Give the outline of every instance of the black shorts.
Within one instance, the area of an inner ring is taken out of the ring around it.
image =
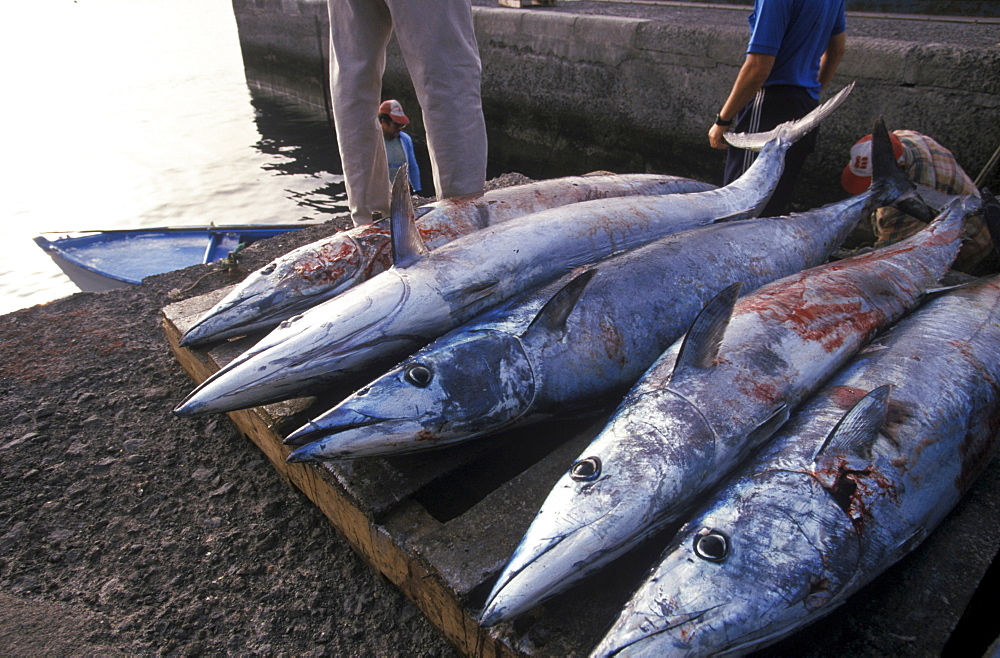
[[[784,85],[772,85],[763,88],[739,113],[732,131],[751,133],[768,131],[785,122],[803,117],[818,106],[819,102],[803,87]],[[807,156],[815,149],[818,129],[814,129],[793,145],[786,154],[784,172],[773,195],[761,215],[765,217],[783,215],[792,189]],[[741,176],[756,158],[756,152],[731,147],[728,149],[723,184],[727,184]]]

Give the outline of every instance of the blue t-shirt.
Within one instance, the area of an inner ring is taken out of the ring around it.
[[[764,86],[780,84],[799,86],[807,89],[813,97],[818,99],[820,90],[818,79],[820,60],[832,37],[846,31],[845,0],[755,0],[753,13],[749,17],[751,36],[747,52],[776,56],[775,64]]]

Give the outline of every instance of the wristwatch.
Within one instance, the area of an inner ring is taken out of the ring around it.
[[[733,123],[733,119],[727,120],[723,120],[719,114],[717,114],[714,124],[724,127],[729,127]]]

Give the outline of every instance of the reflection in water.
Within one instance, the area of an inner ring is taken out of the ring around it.
[[[231,3],[178,0],[166,3],[125,0],[54,1],[42,3],[14,3],[5,39],[0,40],[0,54],[10,63],[8,87],[19,91],[0,107],[10,168],[3,174],[4,188],[0,201],[0,314],[74,293],[77,289],[30,239],[39,232],[129,228],[172,225],[321,221],[346,209],[333,130],[325,121],[301,116],[297,109],[250,96]]]
[[[300,206],[322,213],[341,213],[347,211],[346,193],[341,175],[323,176],[317,173],[340,172],[339,154],[332,125],[294,107],[259,93],[253,93],[252,104],[255,110],[255,122],[262,137],[254,146],[263,154],[273,156],[273,160],[262,165],[262,169],[278,176],[316,178],[316,188],[306,191],[288,190],[290,199]]]

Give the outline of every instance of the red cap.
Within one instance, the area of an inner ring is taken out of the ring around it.
[[[392,120],[402,125],[407,125],[410,121],[403,111],[401,104],[396,100],[385,100],[379,107],[379,114],[388,114]]]
[[[852,147],[850,153],[850,161],[843,171],[841,177],[842,186],[849,194],[856,195],[866,191],[871,183],[872,170],[871,159],[871,137],[870,133],[856,142]],[[895,157],[898,163],[902,164],[904,148],[901,142],[895,134],[890,133],[889,135]]]

